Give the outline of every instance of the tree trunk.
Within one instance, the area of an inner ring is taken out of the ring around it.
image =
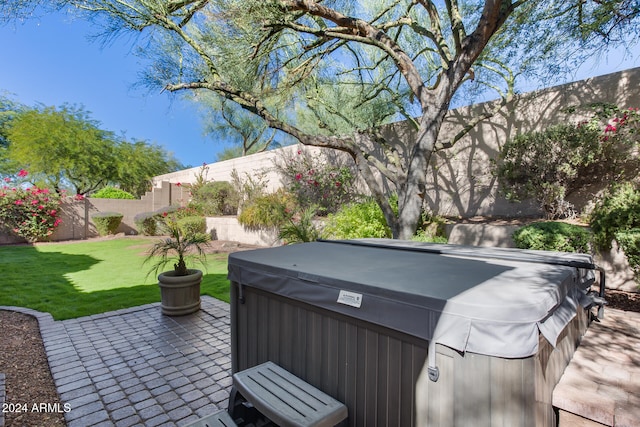
[[[425,109],[420,121],[420,127],[413,150],[410,154],[409,165],[406,176],[398,191],[398,212],[397,225],[394,231],[393,238],[407,240],[415,234],[421,215],[426,194],[426,186],[427,172],[431,157],[435,149],[437,138],[446,113],[448,108],[448,103],[444,103],[440,108]]]

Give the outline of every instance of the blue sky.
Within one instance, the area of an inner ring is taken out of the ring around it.
[[[82,105],[92,113],[91,117],[101,123],[101,128],[119,133],[123,132],[128,139],[141,139],[157,143],[173,153],[182,163],[197,166],[214,160],[216,154],[222,147],[209,138],[203,137],[200,116],[195,105],[167,93],[151,93],[145,88],[135,88],[141,66],[137,57],[131,53],[131,42],[125,38],[103,48],[100,43],[89,39],[94,32],[86,22],[68,18],[61,14],[56,14],[18,24],[0,27],[0,91],[21,103],[31,106],[41,103],[48,106],[59,106],[65,103]]]
[[[225,146],[203,135],[201,117],[194,104],[167,93],[151,93],[145,88],[135,88],[142,65],[131,51],[131,42],[124,37],[103,48],[99,42],[91,41],[89,36],[96,33],[87,22],[70,18],[62,14],[54,14],[20,23],[0,27],[0,93],[28,106],[41,103],[47,106],[59,106],[65,103],[83,105],[91,114],[92,118],[100,122],[103,129],[125,134],[128,139],[141,139],[156,143],[173,153],[182,164],[196,166],[214,161],[216,155]],[[577,80],[640,66],[637,44],[636,53],[623,61],[622,54],[614,53],[600,59],[599,64],[589,64],[576,71],[570,80]],[[537,89],[521,87],[522,90]]]

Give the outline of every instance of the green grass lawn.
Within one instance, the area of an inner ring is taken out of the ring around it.
[[[51,313],[56,320],[73,318],[160,301],[160,292],[154,274],[147,275],[151,264],[143,265],[146,250],[152,242],[148,239],[132,238],[119,239],[72,243],[56,243],[32,246],[0,246],[0,306],[18,306]],[[229,284],[227,280],[227,254],[213,254],[207,256],[206,268],[194,266],[204,271],[201,293],[229,302]]]

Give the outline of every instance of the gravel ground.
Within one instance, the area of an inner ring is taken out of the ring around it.
[[[40,408],[40,404],[57,404],[61,403],[54,384],[44,349],[37,320],[31,316],[20,313],[0,310],[0,328],[2,332],[0,358],[0,372],[5,374],[6,401],[1,410],[5,418],[5,425],[9,427],[25,426],[52,427],[65,426],[64,415],[53,406]]]
[[[39,329],[37,320],[31,316],[20,313],[0,310],[0,330],[2,334],[0,341],[0,373],[5,373],[6,403],[3,407],[6,427],[50,427],[65,426],[64,415],[51,405],[46,410],[38,411],[40,404],[61,404],[50,372]],[[609,303],[608,307],[622,310],[640,312],[640,294],[608,290],[605,295]],[[228,242],[218,242],[211,252],[230,252],[252,248],[246,245],[240,245]]]

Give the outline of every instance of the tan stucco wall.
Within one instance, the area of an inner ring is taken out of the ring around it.
[[[578,122],[577,116],[571,117],[562,112],[564,108],[575,105],[599,102],[614,103],[622,107],[640,107],[640,67],[628,70],[519,95],[496,115],[476,126],[452,148],[437,153],[432,160],[428,184],[428,202],[430,209],[442,215],[468,217],[477,215],[496,216],[528,216],[538,214],[536,207],[530,204],[512,204],[500,196],[497,183],[491,172],[491,159],[495,159],[502,145],[518,133],[544,129],[550,125],[571,119]],[[271,190],[280,186],[280,179],[273,169],[273,160],[282,155],[293,155],[299,146],[291,146],[280,149],[216,163],[209,164],[208,179],[230,181],[232,170],[236,169],[241,176],[264,170]],[[491,102],[450,110],[441,133],[441,142],[450,140],[468,121],[470,117],[479,111],[492,108]],[[385,127],[386,136],[404,146],[415,135],[404,122]],[[155,182],[165,181],[186,183],[193,182],[201,169],[198,167],[156,177]],[[304,148],[320,154],[324,149],[311,147]]]
[[[491,160],[496,159],[501,146],[508,140],[520,133],[546,129],[548,126],[566,121],[577,122],[581,117],[567,115],[561,111],[570,106],[584,105],[599,102],[616,104],[623,108],[640,106],[640,67],[621,72],[528,93],[516,97],[496,115],[476,126],[452,148],[438,152],[432,161],[428,189],[430,208],[442,215],[469,217],[476,215],[499,216],[525,216],[539,214],[537,208],[530,204],[512,204],[500,196],[497,182],[491,173]],[[491,108],[491,102],[450,111],[442,130],[440,141],[445,142],[458,132],[476,112]],[[396,126],[389,130],[389,135],[395,134],[400,140],[413,138],[406,126]],[[572,200],[579,206],[580,200]]]

